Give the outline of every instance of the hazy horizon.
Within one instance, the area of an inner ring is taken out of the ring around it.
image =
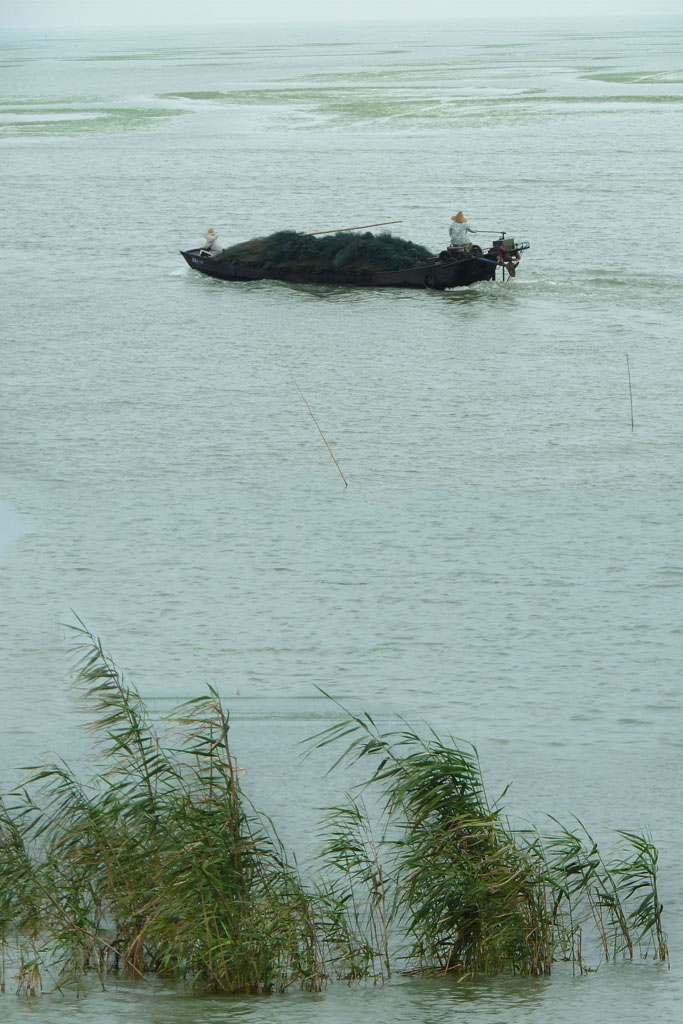
[[[253,0],[247,5],[231,0],[195,0],[189,10],[186,0],[153,0],[144,4],[128,0],[24,0],[20,5],[14,0],[0,0],[0,27],[22,29],[81,28],[116,28],[169,27],[271,23],[425,20],[446,20],[450,21],[548,19],[644,18],[681,16],[680,0],[611,0],[577,0],[555,3],[551,8],[542,0],[490,0],[487,6],[473,13],[471,8],[454,8],[453,0],[432,0],[427,17],[422,7],[417,14],[414,0],[347,0],[341,12],[336,5],[321,6],[320,0],[291,0],[285,7],[280,0]]]

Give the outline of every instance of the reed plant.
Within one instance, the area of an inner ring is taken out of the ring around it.
[[[334,763],[370,765],[357,790],[323,818],[317,877],[306,881],[278,838],[272,821],[253,807],[242,789],[242,772],[230,747],[230,719],[215,689],[180,706],[162,730],[97,639],[79,622],[76,684],[100,741],[101,757],[89,779],[81,780],[65,761],[29,767],[27,781],[0,800],[0,990],[5,991],[10,960],[20,994],[39,995],[46,969],[57,971],[57,985],[82,984],[90,974],[104,983],[112,971],[142,978],[152,974],[178,978],[191,987],[221,993],[270,993],[296,986],[316,992],[331,978],[382,983],[395,973],[548,975],[557,960],[568,960],[579,973],[602,962],[639,954],[665,963],[668,957],[657,879],[657,852],[649,836],[621,831],[622,851],[606,860],[580,820],[572,830],[556,822],[550,835],[510,826],[500,801],[489,801],[475,749],[432,732],[422,735],[404,723],[397,730],[381,731],[369,715],[356,715],[343,708],[343,718],[310,740],[311,750],[344,744]]]
[[[11,806],[3,806],[0,821],[0,936],[4,944],[14,935],[27,983],[35,990],[37,983],[28,966],[38,971],[44,953],[60,967],[61,984],[95,970],[101,978],[114,969],[142,977],[149,972],[185,978],[192,985],[220,992],[272,992],[296,983],[313,990],[325,981],[311,898],[267,820],[251,809],[240,788],[240,771],[229,746],[229,720],[214,689],[178,711],[170,741],[164,742],[153,726],[143,703],[93,636],[79,626],[83,649],[76,679],[90,709],[93,727],[105,737],[105,760],[91,780],[82,785],[67,764],[33,767],[27,785],[12,794]]]
[[[348,804],[330,808],[323,824],[320,860],[322,880],[318,890],[318,901],[324,912],[321,916],[321,930],[329,964],[337,977],[350,981],[370,979],[376,982],[388,980],[392,972],[390,945],[391,927],[395,909],[391,903],[389,881],[385,876],[381,853],[385,839],[375,837],[367,810],[362,802],[347,795]]]
[[[406,725],[398,730],[381,731],[369,715],[355,715],[342,708],[345,717],[310,740],[315,749],[346,741],[335,764],[370,760],[372,767],[360,788],[377,791],[382,810],[382,863],[363,873],[346,851],[350,844],[341,830],[342,811],[335,808],[333,820],[343,854],[331,861],[346,883],[337,882],[337,891],[353,893],[347,900],[350,934],[358,933],[356,904],[371,906],[380,900],[376,879],[382,878],[381,902],[392,909],[386,919],[391,927],[365,956],[372,963],[389,947],[396,948],[404,971],[433,974],[454,973],[463,978],[480,973],[512,973],[535,976],[550,974],[554,961],[567,960],[581,973],[591,964],[634,957],[634,947],[662,963],[669,959],[657,886],[657,852],[649,836],[619,832],[627,847],[607,861],[579,819],[573,831],[551,818],[557,831],[543,836],[535,830],[511,827],[499,800],[491,804],[485,789],[476,750],[451,738],[446,742],[431,730],[425,738]],[[585,947],[600,951],[587,961]],[[346,812],[356,821],[355,803]]]

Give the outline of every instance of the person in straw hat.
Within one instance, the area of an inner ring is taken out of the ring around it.
[[[223,251],[218,239],[218,235],[213,228],[209,228],[204,237],[206,241],[206,246],[202,249],[201,254],[205,254],[211,257],[214,257]]]
[[[458,213],[451,218],[451,223],[449,227],[450,241],[450,245],[454,247],[463,247],[469,244],[467,237],[467,233],[476,233],[474,228],[470,226],[462,211],[458,211]]]

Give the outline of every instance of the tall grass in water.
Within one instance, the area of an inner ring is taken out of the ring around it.
[[[377,791],[383,813],[381,855],[370,872],[360,872],[352,856],[340,856],[341,832],[333,864],[352,894],[349,933],[353,936],[358,904],[373,905],[381,899],[376,879],[382,877],[381,905],[390,907],[389,925],[403,939],[399,953],[405,971],[433,973],[453,972],[462,977],[509,972],[527,975],[548,975],[556,959],[569,960],[579,972],[587,969],[583,946],[598,943],[604,962],[634,956],[634,946],[660,962],[668,959],[657,886],[657,852],[648,836],[620,832],[627,849],[607,863],[580,821],[573,832],[555,821],[560,833],[543,836],[534,831],[513,829],[498,804],[489,803],[475,750],[430,733],[426,739],[408,728],[382,733],[369,715],[345,714],[344,719],[311,739],[317,749],[346,739],[346,747],[335,763],[370,759],[373,768],[361,787]],[[384,934],[373,950],[375,962],[393,943],[392,937]],[[347,810],[354,822],[358,815],[356,803]],[[344,893],[344,885],[337,880],[337,892]],[[338,808],[334,820],[343,821]],[[347,846],[356,849],[353,836]]]
[[[82,785],[64,763],[33,768],[28,786],[13,794],[13,807],[3,807],[0,822],[0,942],[15,936],[22,965],[38,965],[40,949],[49,949],[61,967],[62,979],[81,978],[88,969],[103,974],[117,968],[139,976],[151,971],[180,977],[217,992],[271,992],[297,982],[312,990],[322,986],[323,972],[310,897],[267,822],[250,809],[239,787],[239,769],[229,747],[229,721],[214,690],[180,708],[173,746],[161,742],[136,691],[129,687],[96,638],[81,629],[84,648],[76,679],[94,713],[93,727],[105,736],[105,764],[87,785]]]
[[[329,812],[323,823],[319,879],[305,885],[268,819],[254,811],[241,789],[239,767],[229,746],[229,719],[214,689],[177,709],[169,735],[158,734],[138,693],[129,685],[96,639],[82,625],[76,682],[104,745],[102,764],[85,783],[63,762],[33,767],[27,783],[0,801],[0,987],[4,992],[9,959],[21,994],[39,994],[46,963],[59,967],[59,986],[116,971],[140,977],[153,973],[185,979],[189,985],[221,993],[270,993],[296,985],[315,992],[329,979],[385,981],[395,972],[452,973],[464,978],[479,973],[549,974],[556,959],[569,960],[579,972],[587,969],[586,947],[595,940],[601,961],[642,954],[665,962],[667,955],[657,884],[657,852],[649,837],[622,831],[623,852],[607,862],[580,821],[574,831],[558,825],[552,835],[513,829],[486,793],[475,751],[431,733],[424,738],[408,727],[382,733],[370,717],[350,714],[309,741],[315,749],[346,742],[336,762],[369,762],[371,769],[363,785],[370,812],[357,794]]]
[[[322,832],[323,845],[320,855],[323,879],[318,891],[318,901],[321,908],[320,925],[330,970],[338,977],[350,982],[362,979],[370,979],[376,982],[390,979],[392,971],[390,944],[391,925],[394,915],[391,903],[391,880],[385,876],[380,850],[384,840],[375,838],[365,806],[348,796],[348,805],[330,808]]]

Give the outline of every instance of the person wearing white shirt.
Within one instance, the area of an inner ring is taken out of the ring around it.
[[[205,254],[213,257],[221,253],[223,250],[218,240],[218,236],[213,228],[209,228],[204,237],[206,241],[206,246],[202,249],[201,254]]]
[[[449,227],[450,241],[451,246],[456,247],[462,247],[469,244],[467,236],[468,233],[476,233],[474,228],[470,226],[462,211],[458,211],[456,215],[451,218],[451,223]]]

